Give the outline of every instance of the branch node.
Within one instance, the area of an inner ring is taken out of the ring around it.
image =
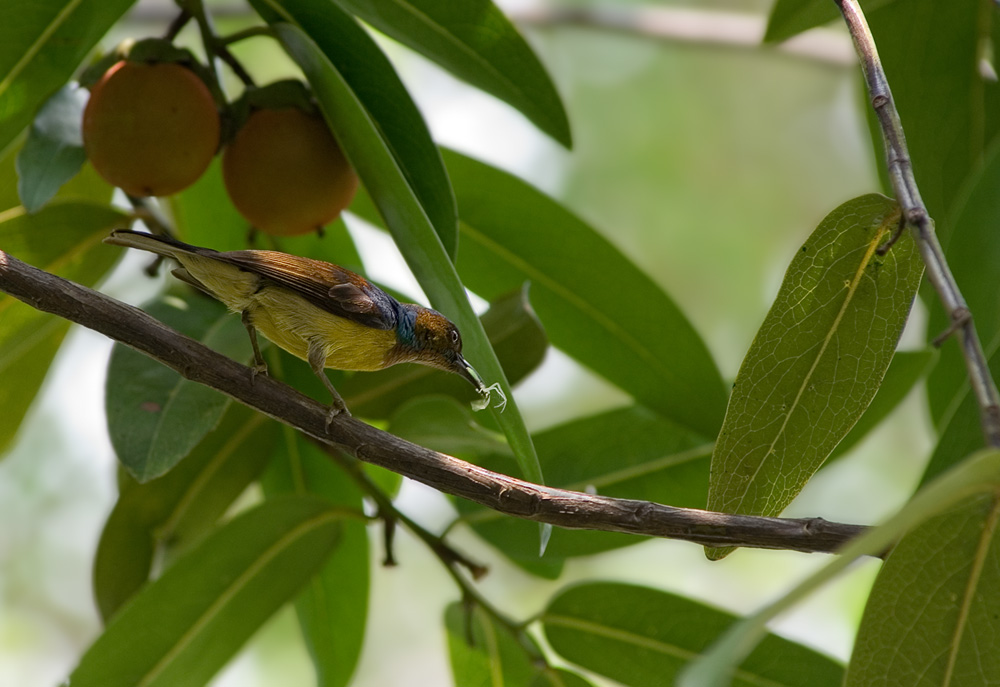
[[[972,317],[970,310],[966,307],[962,306],[955,309],[951,312],[951,323],[947,329],[933,339],[932,345],[938,348],[942,346],[945,341],[971,321]]]

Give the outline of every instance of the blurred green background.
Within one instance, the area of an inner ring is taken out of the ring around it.
[[[855,69],[840,62],[793,57],[774,50],[644,38],[594,27],[542,24],[538,17],[552,6],[523,0],[498,3],[516,18],[554,77],[570,115],[576,147],[567,152],[538,133],[512,109],[454,80],[400,46],[383,41],[440,142],[509,169],[551,193],[605,234],[671,294],[706,339],[726,378],[734,377],[792,254],[827,212],[852,196],[879,189],[860,103],[861,84]],[[0,465],[0,685],[47,685],[61,681],[99,631],[89,589],[91,560],[101,527],[115,497],[115,466],[103,425],[103,377],[110,341],[75,328],[14,450]],[[492,568],[481,586],[485,595],[520,618],[535,613],[556,589],[572,580],[595,577],[641,582],[691,595],[742,612],[752,610],[822,563],[822,556],[742,550],[719,563],[708,564],[699,547],[679,542],[651,542],[568,564],[566,576],[557,583],[539,581],[515,570],[461,526],[453,532],[456,546]],[[367,687],[390,684],[451,685],[442,622],[443,605],[459,594],[422,546],[400,534],[397,569],[375,568],[371,621],[356,685]],[[887,514],[911,492],[930,449],[921,397],[913,395],[888,422],[840,462],[814,479],[786,514],[869,524]],[[554,351],[541,369],[520,388],[517,398],[533,430],[629,400]],[[783,620],[776,630],[845,660],[876,565],[870,561]],[[249,650],[215,680],[216,685],[312,684],[311,665],[296,636],[295,616],[286,610],[253,639]],[[372,275],[419,297],[388,240],[361,227],[355,232]],[[430,528],[443,528],[455,514],[443,497],[419,485],[405,485],[399,506]],[[261,82],[294,73],[280,51],[262,38],[241,43],[233,50]],[[161,33],[174,5],[162,0],[141,2],[127,25],[118,26],[106,42]],[[103,290],[135,304],[154,293],[159,283],[139,277],[143,258],[129,255]],[[761,33],[769,2],[698,2],[696,10],[737,12]],[[220,5],[219,28],[225,33],[249,22],[228,12],[245,8],[228,0]],[[814,42],[831,40],[849,55],[847,34],[833,27],[806,36]],[[622,11],[683,5],[610,2],[590,5]],[[918,303],[903,345],[920,340],[923,314]],[[595,270],[595,280],[614,277]]]

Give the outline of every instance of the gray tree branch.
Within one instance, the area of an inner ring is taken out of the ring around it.
[[[462,497],[502,513],[565,528],[610,531],[688,541],[707,546],[735,546],[831,553],[864,530],[864,526],[834,523],[819,518],[791,519],[736,515],[668,506],[646,501],[606,497],[539,485],[496,473],[467,462],[415,445],[350,417],[337,417],[326,431],[327,408],[275,379],[259,375],[253,382],[246,367],[169,328],[143,312],[100,293],[30,266],[0,250],[0,290],[34,307],[90,328],[145,354],[180,373],[184,377],[217,390],[324,443],[336,446],[361,460],[378,465],[451,495]]]
[[[929,280],[936,290],[953,324],[948,333],[957,333],[972,388],[979,408],[982,431],[989,447],[1000,447],[1000,396],[994,383],[970,312],[954,278],[935,233],[933,223],[919,193],[898,112],[868,24],[857,0],[836,0],[853,39],[869,94],[883,134],[889,176],[907,226],[912,229],[926,267]]]

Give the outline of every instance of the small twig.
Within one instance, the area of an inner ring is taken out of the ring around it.
[[[246,39],[256,37],[263,36],[275,38],[275,32],[268,26],[253,26],[232,33],[226,36],[222,36],[218,37],[218,41],[221,45],[228,46]]]
[[[884,137],[889,176],[906,223],[913,231],[926,267],[928,278],[936,290],[955,328],[966,364],[971,386],[979,407],[981,426],[987,445],[1000,448],[1000,396],[994,383],[970,313],[937,239],[932,222],[922,200],[915,180],[902,126],[876,46],[864,15],[856,0],[836,0],[852,36],[872,103]]]
[[[163,38],[169,41],[173,41],[184,27],[185,27],[192,17],[191,13],[184,9],[182,9],[180,13],[172,20],[164,34]]]
[[[856,63],[849,44],[842,35],[823,29],[817,29],[774,46],[762,45],[767,20],[759,14],[742,13],[682,7],[540,7],[509,12],[508,17],[517,24],[539,28],[556,28],[569,26],[611,31],[674,43],[750,50],[759,52],[764,49],[838,68],[853,67]]]
[[[250,369],[173,330],[143,312],[100,293],[25,264],[0,249],[0,290],[42,311],[52,313],[96,331],[152,357],[187,378],[217,390],[324,443],[331,444],[364,461],[378,465],[445,492],[513,516],[567,528],[609,531],[683,540],[707,546],[733,546],[833,553],[867,527],[836,523],[817,518],[793,519],[729,514],[668,506],[647,501],[608,497],[530,483],[416,445],[350,417],[340,416],[326,429],[327,407],[270,377],[259,376],[252,381]]]

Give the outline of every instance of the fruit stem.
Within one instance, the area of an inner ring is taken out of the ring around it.
[[[191,19],[193,15],[186,9],[182,9],[180,13],[174,19],[169,25],[163,37],[166,40],[172,42]]]

